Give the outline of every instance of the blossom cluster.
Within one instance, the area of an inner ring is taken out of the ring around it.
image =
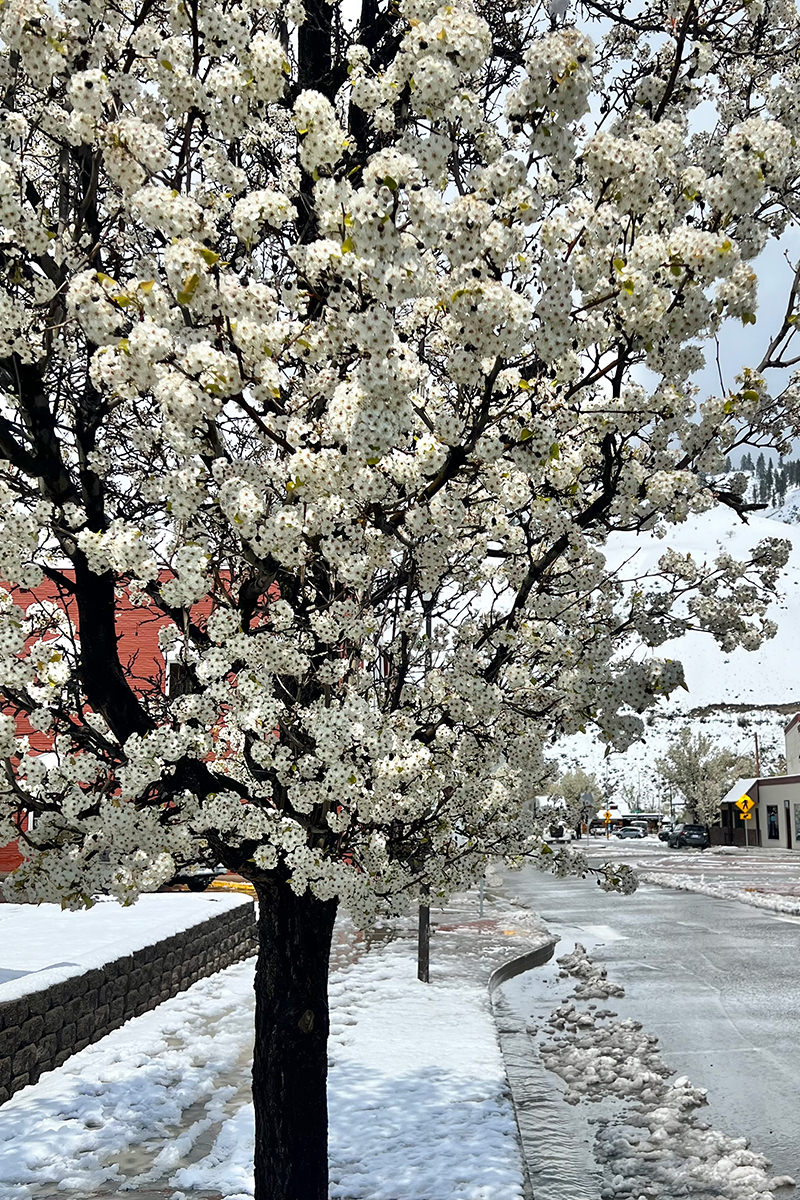
[[[0,206],[5,271],[0,286],[0,572],[1,830],[22,803],[37,815],[13,889],[77,906],[103,887],[127,903],[192,861],[223,861],[257,881],[286,878],[295,891],[343,901],[358,917],[471,883],[493,857],[539,856],[542,837],[525,804],[547,785],[559,736],[589,727],[614,753],[643,735],[646,711],[684,683],[680,665],[655,655],[666,640],[700,628],[728,649],[756,646],[773,631],[768,614],[786,547],[765,542],[742,561],[699,562],[669,547],[669,533],[721,500],[740,509],[743,497],[714,483],[729,448],[751,437],[780,446],[800,432],[798,381],[772,394],[770,373],[792,364],[797,286],[762,359],[700,397],[694,379],[722,328],[757,322],[759,254],[796,220],[800,157],[796,54],[800,25],[791,0],[765,8],[732,0],[724,18],[684,6],[665,30],[661,9],[574,25],[526,4],[495,12],[466,0],[401,0],[363,30],[321,0],[156,5],[111,12],[95,0],[7,0],[0,10],[0,71],[10,106],[0,125]],[[182,682],[167,696],[161,681],[115,659],[117,604],[156,624],[164,661]],[[667,538],[659,565],[646,580],[609,567],[604,546],[615,529]],[[29,593],[46,579],[50,612]]]

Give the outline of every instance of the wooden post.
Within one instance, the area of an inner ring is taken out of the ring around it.
[[[423,903],[419,905],[418,920],[418,980],[429,983],[430,939],[430,907],[428,903]],[[432,661],[432,622],[430,606],[428,602],[425,612],[426,637],[425,666],[426,672],[431,671]],[[426,885],[423,889],[423,896],[427,899],[429,890]]]
[[[418,979],[423,982],[429,983],[430,938],[430,904],[420,904],[419,909],[418,936]]]

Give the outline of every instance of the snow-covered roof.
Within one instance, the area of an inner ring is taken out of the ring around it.
[[[721,803],[736,803],[743,795],[748,794],[753,786],[757,781],[756,777],[738,779],[722,799]]]

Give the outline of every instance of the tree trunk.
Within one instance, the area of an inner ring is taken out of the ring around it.
[[[255,1200],[328,1200],[327,1137],[327,1043],[329,1028],[327,981],[336,901],[320,901],[308,893],[297,897],[285,882],[256,884],[259,904],[259,946],[255,984],[256,999],[253,1092],[255,1115]]]

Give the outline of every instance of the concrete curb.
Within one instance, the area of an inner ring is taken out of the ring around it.
[[[523,1193],[525,1200],[534,1200],[534,1190],[528,1162],[516,1095],[509,1069],[510,1049],[509,1040],[517,1034],[504,1029],[499,1022],[493,998],[493,994],[497,987],[517,976],[546,963],[553,957],[559,938],[552,936],[546,943],[497,967],[490,976],[488,986],[493,1017],[494,1018],[516,1125],[523,1179]]]
[[[493,995],[498,986],[519,975],[543,965],[552,959],[559,937],[549,935],[547,941],[524,954],[513,958],[497,967],[491,974],[488,983],[491,1007],[503,1060],[516,1125],[523,1179],[523,1193],[525,1200],[534,1200],[533,1182],[530,1173],[514,1084],[509,1068],[509,1063],[512,1058],[512,1043],[518,1040],[518,1031],[506,1028],[500,1023]]]
[[[489,977],[488,985],[490,996],[498,986],[523,973],[547,962],[553,957],[556,946],[561,939],[556,936],[550,936],[549,940],[544,944],[520,956],[514,958],[496,968]]]

